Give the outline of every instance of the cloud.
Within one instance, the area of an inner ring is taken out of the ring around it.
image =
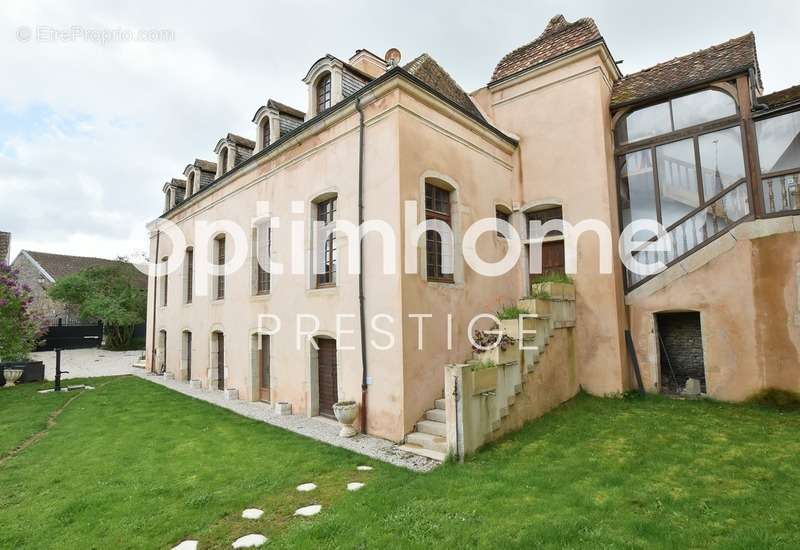
[[[213,160],[213,146],[229,130],[253,138],[252,113],[271,96],[305,111],[306,91],[300,80],[312,63],[326,52],[345,57],[363,46],[379,54],[391,47],[400,47],[406,61],[427,50],[468,90],[484,86],[496,62],[510,50],[535,38],[552,15],[565,9],[561,2],[506,2],[490,9],[486,2],[325,2],[313,0],[301,4],[287,1],[178,3],[146,1],[128,4],[5,1],[0,8],[0,138],[0,229],[12,231],[15,252],[22,247],[110,257],[146,247],[144,224],[158,215],[164,202],[160,187],[171,177],[180,177],[184,166],[196,157]],[[723,3],[674,2],[647,6],[627,0],[623,2],[589,2],[568,4],[566,17],[594,16],[616,57],[627,59],[622,69],[629,72],[755,29],[767,88],[789,87],[800,72],[800,62],[790,54],[797,42],[785,21],[800,19],[800,8],[793,4],[764,6],[755,13]],[[60,29],[169,29],[175,40],[155,42],[19,41],[16,34],[22,25],[35,33],[38,26]]]

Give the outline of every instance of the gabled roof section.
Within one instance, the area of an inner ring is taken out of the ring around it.
[[[195,159],[193,165],[195,166],[203,172],[208,172],[216,174],[217,164],[214,162],[209,161],[200,159]]]
[[[134,281],[137,286],[143,289],[147,289],[147,275],[140,272],[130,263],[118,260],[110,260],[99,258],[63,255],[25,250],[21,252],[26,255],[36,263],[48,279],[56,281],[66,276],[81,272],[92,267],[108,267],[118,265],[129,266],[134,277]]]
[[[755,38],[752,32],[723,43],[670,60],[624,77],[614,84],[611,100],[612,109],[662,96],[695,86],[729,77],[746,72],[751,68],[755,70],[758,88],[762,87],[756,52]]]
[[[272,99],[269,99],[267,103],[267,108],[274,109],[281,113],[290,115],[296,118],[303,119],[305,118],[305,113],[299,110],[279,102]]]
[[[431,57],[427,53],[423,53],[403,67],[404,70],[429,86],[480,120],[485,120],[468,95],[446,71]]]
[[[538,64],[555,58],[590,44],[604,40],[592,18],[582,18],[570,23],[560,14],[551,18],[543,33],[533,41],[514,50],[502,58],[495,68],[492,77],[492,82],[508,77]]]
[[[765,95],[758,98],[759,103],[766,104],[770,109],[781,107],[795,103],[800,103],[800,85],[799,85]]]

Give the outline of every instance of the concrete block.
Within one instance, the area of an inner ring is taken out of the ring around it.
[[[290,403],[281,401],[275,403],[274,408],[275,413],[281,416],[288,416],[292,414],[292,408]]]
[[[230,388],[228,388],[224,390],[224,396],[226,400],[238,400],[239,398],[238,389]]]
[[[199,380],[190,380],[189,383],[190,387],[194,389],[202,389],[202,382]]]

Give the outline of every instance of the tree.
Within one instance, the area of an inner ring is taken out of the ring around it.
[[[46,328],[46,324],[43,319],[33,314],[29,308],[33,300],[30,287],[19,283],[17,271],[12,269],[4,263],[0,262],[0,360],[7,361],[23,361],[34,350],[44,334]]]
[[[78,306],[81,319],[97,319],[103,322],[106,338],[106,345],[113,350],[127,347],[131,343],[135,326],[146,321],[146,291],[137,285],[138,272],[131,264],[120,263],[113,266],[93,267],[79,273],[65,277],[55,282],[47,292],[53,299]]]

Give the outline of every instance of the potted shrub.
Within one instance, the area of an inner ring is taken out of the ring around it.
[[[41,362],[29,360],[29,354],[36,348],[46,329],[43,319],[31,311],[32,298],[31,289],[18,281],[18,273],[5,264],[0,264],[0,376],[5,384],[4,370],[22,370],[20,377],[22,381],[44,380],[44,366]],[[9,371],[9,380],[13,375]]]
[[[356,421],[358,410],[358,404],[354,401],[341,401],[343,402],[338,402],[333,405],[333,410],[336,417],[341,426],[341,429],[339,435],[342,437],[352,437],[358,433],[356,429],[351,425]]]

